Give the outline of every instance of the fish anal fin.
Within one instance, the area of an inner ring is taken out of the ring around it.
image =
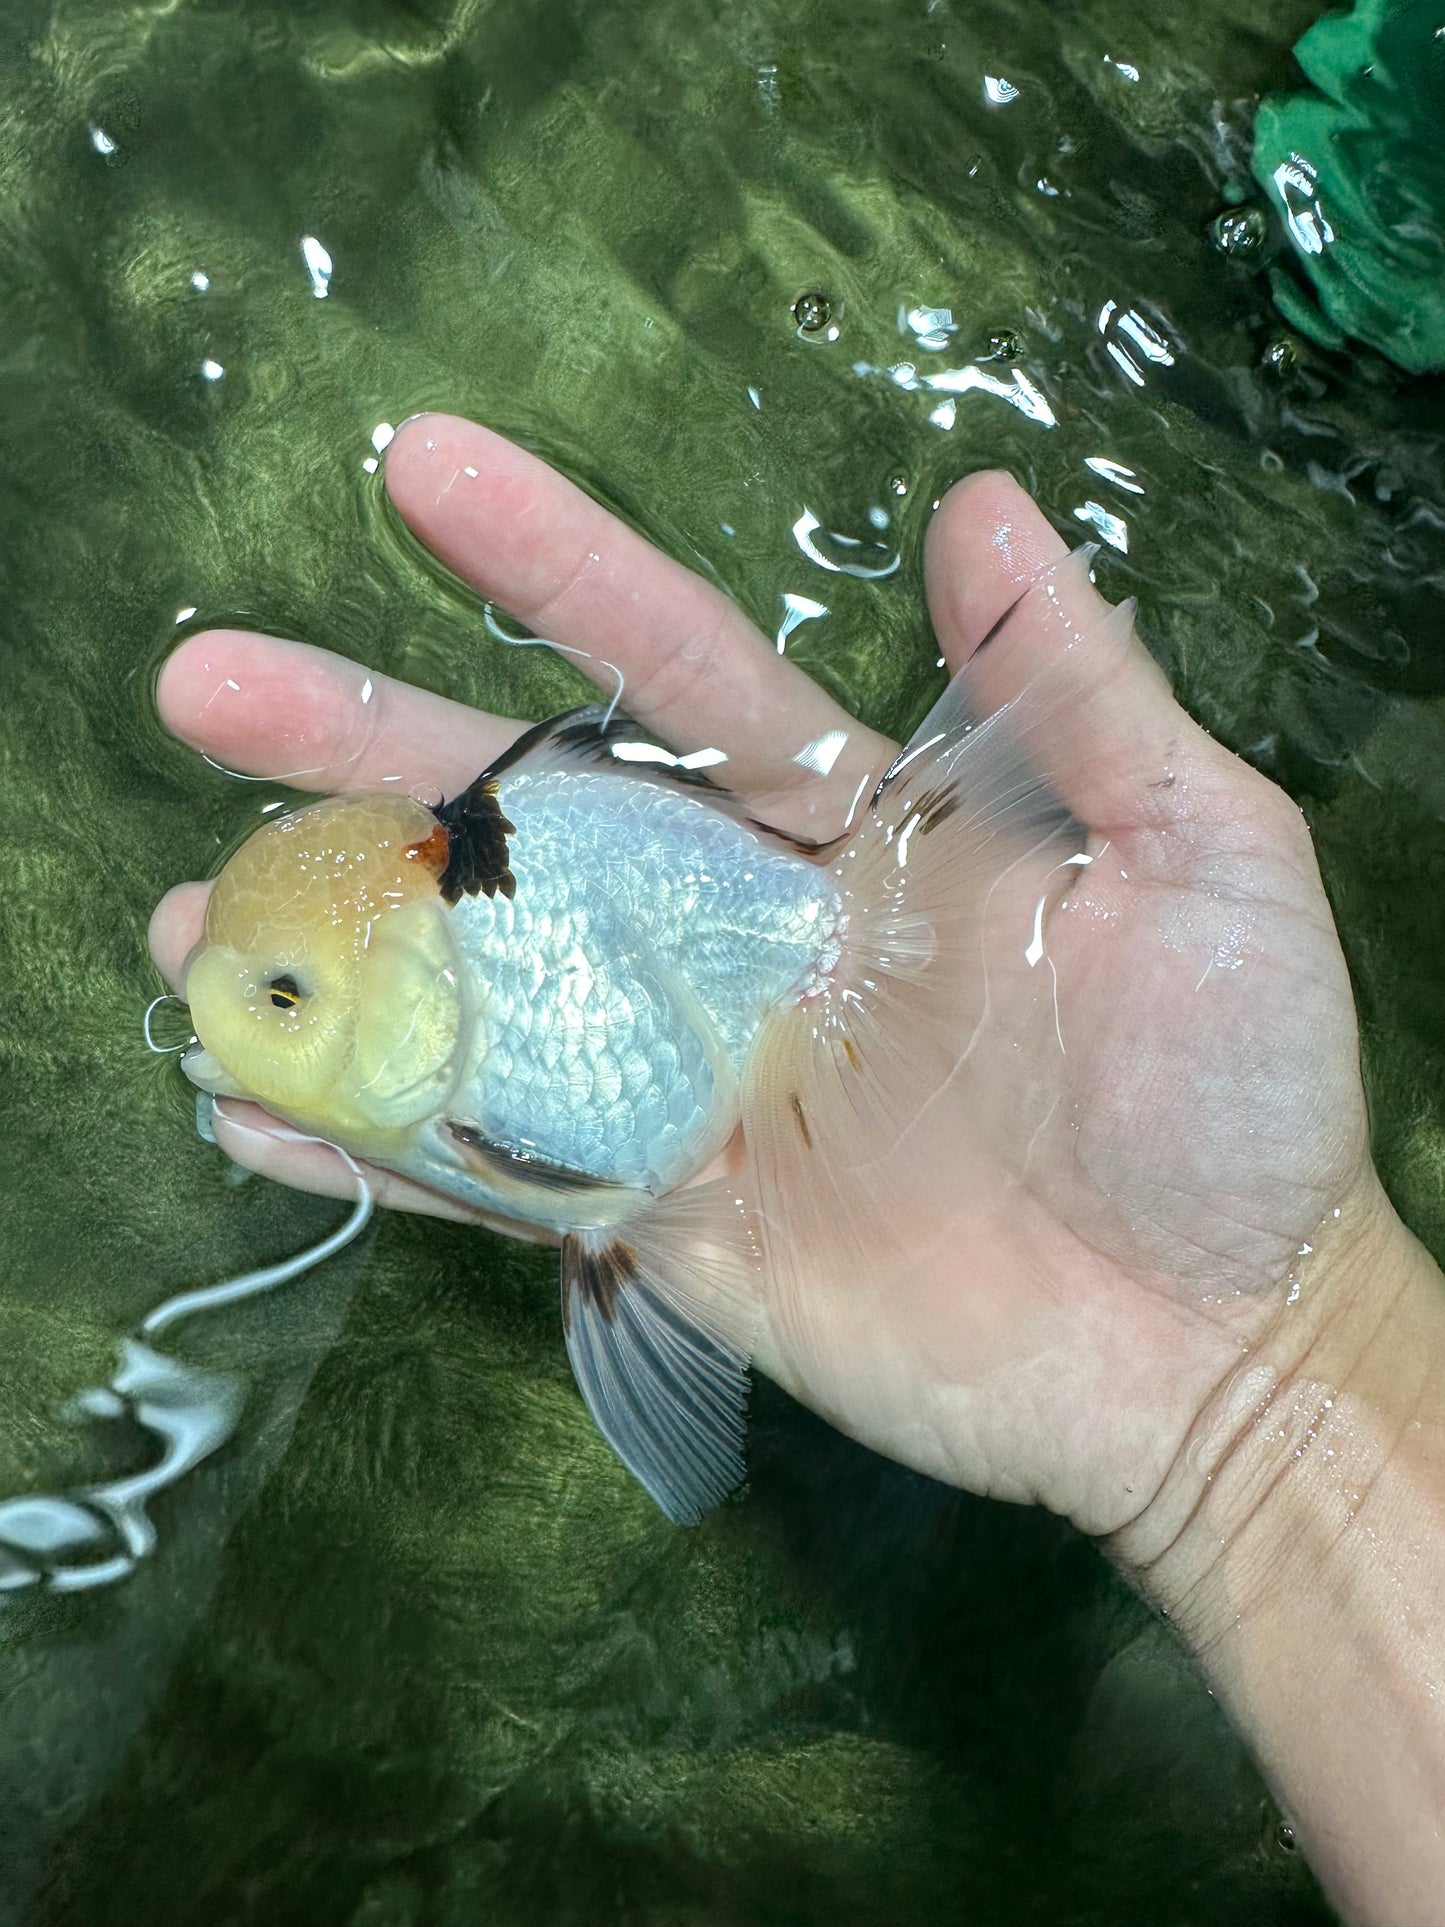
[[[564,1333],[570,1336],[574,1296],[581,1306],[609,1325],[616,1321],[618,1293],[638,1280],[637,1253],[622,1239],[617,1237],[587,1242],[582,1234],[569,1234],[584,1245],[568,1271],[576,1290],[563,1293]]]
[[[568,1353],[580,1391],[603,1436],[668,1517],[678,1524],[694,1524],[743,1480],[748,1362],[759,1310],[760,1253],[752,1216],[725,1179],[672,1192],[612,1231],[569,1233],[562,1246],[562,1313]]]

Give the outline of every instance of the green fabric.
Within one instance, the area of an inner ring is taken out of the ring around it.
[[[1256,122],[1253,170],[1283,218],[1296,259],[1311,282],[1323,315],[1281,270],[1273,275],[1276,296],[1289,321],[1316,340],[1336,348],[1349,336],[1364,341],[1412,373],[1445,369],[1445,38],[1437,0],[1359,0],[1349,14],[1331,14],[1313,25],[1296,46],[1296,59],[1315,88],[1263,101]]]
[[[1010,464],[1074,540],[1097,509],[1127,522],[1128,552],[1101,551],[1105,591],[1139,596],[1143,628],[1193,710],[1306,802],[1359,986],[1379,1156],[1406,1217],[1445,1252],[1445,841],[1439,392],[1265,356],[1282,336],[1259,277],[1212,245],[1215,214],[1248,194],[1249,99],[1286,81],[1305,0],[1213,0],[1180,16],[1131,0],[1066,11],[1017,0],[906,7],[845,0],[131,0],[10,0],[0,17],[0,589],[0,1077],[0,1495],[66,1490],[146,1461],[145,1439],[75,1412],[73,1394],[108,1380],[117,1343],[165,1295],[300,1249],[339,1219],[338,1207],[227,1178],[169,1061],[145,1051],[146,916],[167,883],[208,872],[280,792],[215,772],[163,737],[150,693],[182,609],[307,637],[434,688],[533,717],[577,698],[568,665],[488,639],[475,606],[414,549],[364,469],[374,427],[428,405],[469,411],[539,448],[776,629],[786,591],[828,603],[789,649],[878,725],[907,728],[938,681],[918,573],[930,501],[970,467]],[[310,1279],[177,1333],[170,1349],[246,1388],[234,1439],[157,1505],[158,1553],[133,1580],[93,1593],[0,1600],[0,1922],[186,1924],[815,1922],[1319,1923],[1326,1914],[1252,1771],[1169,1636],[1056,1521],[948,1493],[881,1463],[760,1386],[748,1493],[690,1535],[668,1528],[594,1433],[567,1378],[548,1256],[461,1228],[392,1218]],[[941,426],[938,399],[876,370],[962,367],[1011,332],[1026,375],[1056,424],[975,388]],[[823,573],[789,534],[805,507],[842,535],[900,545],[903,567],[879,582]],[[790,305],[809,288],[827,293],[840,336],[799,340]],[[953,310],[951,346],[924,348],[898,322],[916,304]],[[299,252],[310,233],[336,264],[318,301]],[[1019,89],[990,105],[985,74]]]

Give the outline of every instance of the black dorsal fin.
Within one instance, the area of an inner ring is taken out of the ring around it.
[[[463,894],[514,897],[516,885],[510,866],[508,838],[516,829],[503,813],[497,796],[497,782],[486,772],[470,786],[434,812],[448,837],[448,862],[439,882],[442,898],[449,904],[455,904]]]

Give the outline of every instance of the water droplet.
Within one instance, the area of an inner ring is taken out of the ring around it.
[[[919,347],[926,350],[937,351],[946,347],[957,326],[951,311],[947,308],[918,305],[908,310],[900,306],[898,320],[900,333],[911,333]]]
[[[1320,255],[1336,238],[1335,231],[1318,193],[1316,168],[1301,156],[1294,154],[1275,169],[1272,177],[1291,236],[1299,250],[1306,255]]]
[[[830,775],[838,757],[848,740],[848,732],[840,729],[830,731],[806,745],[794,755],[794,762],[823,776]]]
[[[1121,553],[1128,554],[1129,542],[1128,526],[1125,519],[1111,512],[1103,505],[1091,499],[1073,510],[1075,518],[1094,527],[1103,541]]]
[[[1266,224],[1263,211],[1256,206],[1228,210],[1220,214],[1213,224],[1211,232],[1215,246],[1223,253],[1232,257],[1247,256],[1256,252],[1263,243],[1266,233]]]
[[[792,526],[792,534],[801,551],[817,565],[830,573],[847,575],[866,580],[879,580],[893,575],[901,564],[901,554],[887,550],[885,545],[824,528],[818,517],[807,507]]]
[[[1134,470],[1123,464],[1103,456],[1085,457],[1085,466],[1123,491],[1137,495],[1143,495],[1145,491]]]
[[[0,1534],[7,1548],[44,1560],[80,1552],[105,1539],[105,1522],[84,1504],[59,1497],[39,1495],[13,1499],[0,1506]]]
[[[789,592],[782,595],[785,613],[775,636],[776,647],[779,654],[784,654],[789,636],[803,623],[826,616],[830,612],[827,606],[811,598]]]

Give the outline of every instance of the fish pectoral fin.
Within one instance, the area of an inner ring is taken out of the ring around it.
[[[649,1208],[608,1231],[570,1233],[562,1246],[562,1305],[567,1351],[579,1387],[599,1430],[672,1522],[692,1525],[743,1481],[748,1362],[759,1308],[760,1253],[752,1217],[725,1180],[672,1192]]]
[[[639,1195],[634,1188],[552,1160],[528,1148],[488,1136],[480,1127],[462,1120],[448,1118],[445,1128],[463,1161],[480,1176],[493,1183],[499,1183],[558,1198],[615,1197],[630,1198]]]

